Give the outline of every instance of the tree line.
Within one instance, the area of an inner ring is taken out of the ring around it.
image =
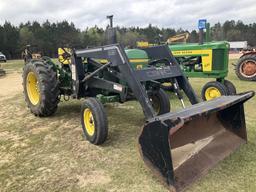
[[[47,21],[41,24],[35,21],[33,22],[21,23],[18,27],[6,21],[3,25],[0,25],[0,51],[4,53],[8,59],[21,58],[21,54],[27,44],[35,46],[35,49],[40,50],[42,54],[52,57],[56,57],[58,47],[68,47],[82,48],[103,45],[105,41],[105,29],[99,27],[95,25],[94,27],[87,28],[83,30],[76,28],[72,22],[65,21],[53,23]],[[166,40],[171,36],[189,31],[181,28],[177,30],[170,28],[160,28],[149,24],[146,28],[136,27],[117,27],[117,40],[126,46],[135,47],[137,41],[147,41],[153,43]],[[256,47],[256,23],[245,24],[241,21],[230,20],[223,23],[217,23],[210,28],[210,32],[211,40],[218,41],[224,40],[231,41],[248,41],[249,46]],[[199,35],[197,30],[192,30],[189,34],[188,42],[198,42]]]

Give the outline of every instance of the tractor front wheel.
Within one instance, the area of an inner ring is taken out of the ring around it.
[[[81,120],[83,132],[86,139],[93,144],[98,145],[99,145],[105,142],[107,138],[108,132],[108,125],[106,113],[104,107],[100,101],[95,98],[87,98],[81,107]]]
[[[170,101],[168,96],[165,91],[161,88],[160,88],[158,92],[154,93],[151,93],[151,91],[148,95],[154,110],[155,110],[156,114],[159,115],[164,114],[170,112]]]
[[[57,75],[52,66],[43,61],[39,60],[37,61],[30,62],[25,65],[23,69],[23,85],[25,100],[32,113],[38,116],[49,116],[53,114],[57,110],[57,106],[59,101],[58,97],[59,95],[59,89],[58,84]]]
[[[229,94],[227,88],[221,83],[217,81],[211,81],[213,82],[209,82],[204,85],[201,92],[202,99],[206,101],[219,97],[224,95],[228,95]]]

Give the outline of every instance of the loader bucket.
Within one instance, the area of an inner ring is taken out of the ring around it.
[[[214,166],[238,148],[241,144],[246,143],[247,139],[243,103],[254,96],[254,92],[248,92],[233,96],[224,96],[205,102],[193,105],[176,113],[169,113],[155,117],[147,122],[143,128],[139,139],[140,151],[145,163],[164,183],[168,187],[170,191],[182,191],[197,179],[204,175]]]

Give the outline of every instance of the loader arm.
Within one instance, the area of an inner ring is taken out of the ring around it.
[[[74,56],[74,60],[78,60],[78,58],[82,58],[106,59],[110,62],[110,66],[112,69],[117,68],[119,73],[122,75],[123,79],[128,85],[131,89],[136,98],[140,103],[144,112],[145,117],[148,119],[155,117],[155,113],[152,106],[147,94],[146,90],[142,82],[165,79],[171,81],[171,79],[175,78],[180,86],[182,88],[192,104],[195,104],[199,102],[196,95],[193,90],[186,77],[185,77],[173,55],[171,54],[167,45],[162,45],[145,49],[144,49],[147,53],[151,59],[164,59],[168,61],[167,65],[163,67],[151,67],[145,68],[141,70],[134,70],[129,62],[128,58],[122,46],[118,44],[114,44],[90,49],[76,50]],[[75,68],[80,68],[78,62],[74,62]],[[78,74],[82,70],[77,70],[76,70]],[[76,83],[78,85],[79,78]],[[84,76],[81,73],[80,76]]]
[[[79,50],[75,51],[75,53],[74,57],[77,58],[86,57],[84,58],[107,59],[110,63],[110,67],[114,68],[116,67],[122,75],[122,76],[132,90],[136,98],[140,103],[143,109],[144,114],[147,119],[154,118],[155,114],[154,110],[151,104],[145,89],[142,85],[141,83],[134,72],[124,51],[119,44],[113,44],[115,45],[104,46],[96,48],[90,49]],[[77,67],[77,63],[74,63],[75,67],[76,69]],[[77,73],[79,72],[78,70]],[[78,81],[80,80],[75,80]]]
[[[169,69],[171,74],[167,74],[170,76],[164,77],[162,76],[163,80],[165,77],[166,79],[171,78],[176,78],[178,83],[180,87],[184,92],[188,98],[191,104],[195,104],[200,102],[199,101],[194,91],[187,78],[182,71],[177,61],[169,49],[167,45],[159,45],[161,46],[157,46],[145,48],[143,50],[147,52],[148,56],[151,60],[157,60],[166,59],[168,62],[167,68]]]

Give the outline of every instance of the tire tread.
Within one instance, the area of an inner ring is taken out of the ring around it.
[[[24,66],[23,71],[23,86],[25,98],[28,108],[30,108],[31,112],[37,116],[43,117],[50,116],[56,112],[59,101],[58,97],[60,93],[59,88],[59,83],[57,77],[57,73],[53,70],[53,66],[51,66],[42,60],[32,60]],[[26,89],[26,75],[31,71],[32,71],[36,73],[38,77],[38,79],[40,86],[40,93],[41,99],[39,104],[35,106],[33,106],[29,100]]]
[[[240,80],[252,81],[256,81],[256,75],[253,77],[246,77],[241,74],[239,68],[240,70],[240,65],[244,62],[249,59],[254,60],[256,64],[256,53],[254,54],[250,54],[242,56],[238,61],[235,67],[235,72],[237,76]]]
[[[96,145],[98,145],[102,144],[106,141],[108,134],[108,124],[107,117],[105,109],[103,105],[98,99],[90,97],[91,98],[87,98],[81,107],[81,121],[84,134],[85,137],[92,143]],[[83,123],[84,122],[83,117],[83,111],[86,109],[84,108],[89,108],[92,112],[94,118],[95,124],[95,128],[96,130],[94,135],[93,136],[89,136],[87,133]]]

